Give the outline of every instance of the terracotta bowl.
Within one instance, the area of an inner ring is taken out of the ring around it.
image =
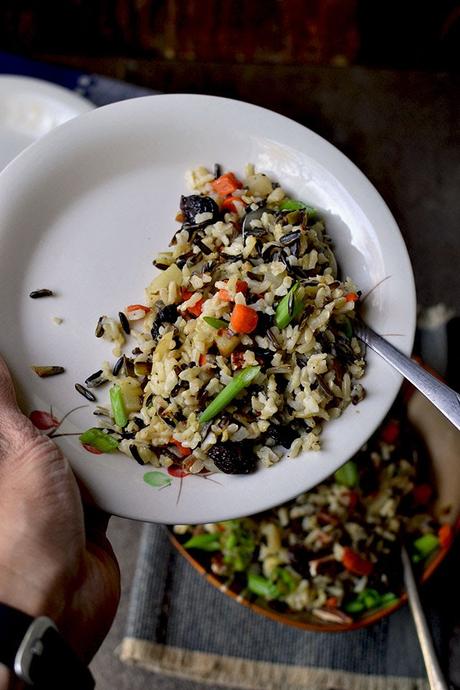
[[[438,499],[434,510],[443,521],[453,525],[458,532],[459,525],[460,469],[460,434],[420,393],[414,393],[408,403],[409,418],[425,443],[432,462],[433,479],[436,485]],[[369,612],[349,624],[343,624],[322,622],[307,612],[281,613],[270,607],[268,603],[264,606],[249,601],[228,587],[201,562],[186,550],[170,529],[170,539],[177,550],[208,582],[233,600],[257,613],[280,623],[308,631],[323,632],[345,632],[366,627],[391,614],[407,602],[407,597],[404,593],[395,604]],[[429,561],[421,577],[421,582],[427,581],[438,568],[450,550],[451,545],[437,551]],[[446,507],[451,507],[447,514]]]

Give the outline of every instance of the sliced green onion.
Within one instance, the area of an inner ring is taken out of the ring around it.
[[[304,305],[302,301],[296,297],[296,293],[301,284],[297,282],[291,288],[279,303],[275,312],[275,323],[278,328],[281,329],[285,328],[291,321],[299,316],[304,309]]]
[[[351,460],[347,462],[334,473],[334,478],[337,483],[346,487],[351,488],[357,486],[359,478],[357,464]]]
[[[345,604],[343,608],[344,608],[345,612],[348,613],[354,614],[363,612],[365,610],[365,606],[363,602],[358,598],[357,598]]]
[[[353,336],[353,329],[352,324],[349,318],[345,317],[338,322],[338,327],[340,331],[344,336],[350,340]]]
[[[115,422],[117,426],[124,427],[128,422],[128,417],[126,413],[122,392],[120,386],[116,384],[110,388],[110,398],[113,416]]]
[[[376,607],[381,604],[381,597],[379,593],[373,589],[369,588],[362,591],[361,597],[366,609],[371,609]]]
[[[202,318],[208,325],[216,329],[227,328],[229,327],[229,322],[225,321],[225,320],[207,316],[206,316]]]
[[[314,208],[300,201],[292,199],[286,198],[280,202],[279,207],[280,210],[285,211],[306,210],[309,217],[313,220],[317,217],[317,210]]]
[[[204,534],[200,534],[192,537],[186,542],[182,545],[186,548],[195,548],[200,549],[206,551],[215,551],[220,550],[219,534],[215,533],[206,533]]]
[[[237,374],[233,378],[207,407],[201,415],[199,420],[202,424],[211,420],[234,399],[239,392],[251,384],[251,383],[261,371],[261,366],[251,366],[244,369]]]
[[[415,540],[413,544],[416,550],[421,557],[424,558],[426,557],[439,547],[439,540],[437,536],[433,534],[429,533],[422,536]]]
[[[88,445],[104,453],[109,453],[115,451],[118,447],[119,443],[117,439],[110,435],[105,433],[99,428],[90,428],[79,436],[79,439],[82,444]]]
[[[293,592],[296,588],[298,584],[298,580],[290,571],[285,568],[277,568],[277,574],[281,583],[285,586],[289,593]]]
[[[253,593],[268,599],[275,599],[280,596],[280,591],[274,583],[262,576],[252,573],[248,573],[247,583],[248,585],[248,589]]]

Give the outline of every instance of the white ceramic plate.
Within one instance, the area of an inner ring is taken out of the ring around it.
[[[59,127],[18,157],[0,176],[0,294],[2,313],[0,348],[14,373],[25,411],[50,411],[58,421],[73,408],[86,402],[74,389],[74,383],[82,381],[106,359],[112,359],[109,344],[93,336],[96,322],[101,313],[115,315],[129,303],[142,302],[144,288],[153,276],[152,257],[166,247],[177,226],[174,220],[180,193],[187,193],[183,173],[194,165],[218,163],[241,174],[247,161],[280,182],[293,195],[322,209],[344,273],[353,277],[364,293],[383,281],[367,300],[369,324],[408,354],[411,350],[415,325],[415,301],[413,277],[406,249],[395,222],[383,200],[362,173],[335,148],[305,127],[264,109],[231,100],[197,95],[167,95],[135,99],[101,108]],[[370,351],[365,379],[366,399],[356,407],[350,406],[341,418],[326,425],[321,449],[246,476],[215,475],[211,480],[198,477],[176,478],[162,471],[152,477],[156,487],[143,481],[147,470],[122,455],[94,455],[82,449],[76,436],[59,437],[58,441],[97,502],[107,511],[147,521],[193,523],[250,514],[288,500],[332,473],[364,443],[388,410],[402,381],[399,376]],[[77,433],[95,424],[91,404],[72,413],[57,432]],[[31,364],[65,365],[65,375],[41,380],[29,370]],[[53,298],[33,300],[28,297],[30,290],[46,287],[56,291]],[[108,391],[97,389],[98,400],[106,401]],[[64,319],[59,327],[52,322],[53,315]],[[53,424],[42,415],[40,425]]]
[[[92,104],[80,96],[59,86],[37,79],[18,76],[0,75],[0,170],[25,148],[59,125],[93,108]]]

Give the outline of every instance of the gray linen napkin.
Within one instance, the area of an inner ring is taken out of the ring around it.
[[[119,650],[121,660],[159,672],[211,684],[258,690],[308,690],[314,689],[367,690],[405,690],[428,687],[423,662],[411,617],[406,607],[369,628],[344,634],[304,632],[269,620],[238,604],[207,583],[171,546],[165,528],[157,525],[146,525],[142,535],[125,636]],[[448,648],[455,615],[460,618],[451,603],[458,600],[456,583],[460,571],[459,559],[453,554],[424,589],[423,596],[431,628],[444,668],[448,667]],[[418,349],[445,374],[448,369],[448,335],[458,335],[458,319],[446,323],[447,314],[439,308],[425,315],[418,332]]]

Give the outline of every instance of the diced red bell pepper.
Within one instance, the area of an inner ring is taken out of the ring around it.
[[[380,435],[381,439],[384,443],[390,444],[394,444],[397,440],[399,438],[400,428],[399,422],[395,420],[390,420],[385,426],[382,430]]]

